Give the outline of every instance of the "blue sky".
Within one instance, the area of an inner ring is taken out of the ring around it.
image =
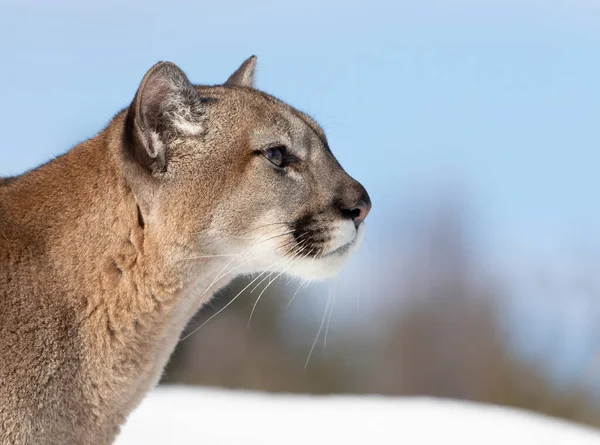
[[[599,165],[600,161],[600,4],[595,0],[532,0],[476,1],[472,0],[368,1],[237,2],[75,1],[48,2],[4,0],[0,22],[0,82],[2,142],[0,146],[0,175],[16,174],[43,162],[98,132],[115,112],[129,103],[145,71],[158,60],[170,60],[180,65],[195,83],[220,83],[250,54],[258,55],[258,87],[281,98],[314,116],[325,128],[332,148],[345,168],[367,187],[375,204],[368,225],[372,251],[392,255],[386,237],[416,209],[447,193],[465,194],[482,248],[517,270],[525,262],[574,245],[600,245]]]
[[[7,0],[0,18],[0,48],[3,68],[0,73],[1,121],[4,126],[0,174],[16,174],[49,158],[101,129],[115,112],[129,102],[145,70],[160,58],[177,62],[198,83],[219,83],[249,54],[259,55],[258,86],[311,113],[326,129],[333,148],[345,167],[368,187],[376,204],[370,222],[383,232],[403,197],[455,187],[466,190],[489,241],[503,247],[507,243],[538,245],[581,237],[596,237],[594,230],[600,223],[600,206],[594,205],[600,181],[595,173],[599,162],[600,80],[600,7],[595,1],[496,1],[344,2],[209,2],[192,2],[118,1],[45,3]]]

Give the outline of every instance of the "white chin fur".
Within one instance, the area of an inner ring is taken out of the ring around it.
[[[313,280],[320,280],[332,277],[336,275],[344,265],[349,258],[354,254],[359,247],[364,236],[364,224],[361,224],[356,232],[356,234],[350,242],[343,245],[323,256],[315,259],[313,258],[303,259],[294,263],[287,272],[288,274],[302,279]]]
[[[354,254],[361,244],[364,234],[364,224],[361,224],[357,231],[353,224],[350,232],[347,227],[341,226],[328,253],[322,256],[307,258],[295,258],[273,253],[278,251],[278,239],[270,233],[263,235],[264,238],[273,238],[266,242],[259,242],[257,248],[251,250],[247,249],[245,254],[241,255],[230,265],[237,271],[236,275],[260,273],[264,272],[283,273],[305,280],[321,280],[335,276],[341,269],[352,254]]]

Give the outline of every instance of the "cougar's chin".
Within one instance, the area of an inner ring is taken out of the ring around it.
[[[293,266],[288,270],[289,274],[302,279],[313,280],[321,280],[333,277],[338,273],[352,255],[356,252],[360,245],[364,236],[364,224],[361,224],[356,231],[355,236],[348,242],[323,253],[322,255],[318,255],[301,259],[295,262]]]

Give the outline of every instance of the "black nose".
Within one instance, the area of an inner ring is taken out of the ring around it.
[[[342,213],[345,217],[353,220],[356,227],[358,227],[364,220],[368,214],[371,208],[371,202],[367,195],[366,197],[360,199],[353,205],[348,208],[342,208]]]

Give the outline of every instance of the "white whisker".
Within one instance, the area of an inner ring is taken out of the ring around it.
[[[361,293],[361,282],[360,277],[361,271],[360,264],[358,268],[357,279],[357,299],[356,314],[358,318],[360,314]]]
[[[212,287],[217,281],[234,271],[247,264],[252,260],[250,259],[244,262],[224,273],[223,272],[230,264],[242,255],[259,244],[263,242],[269,239],[260,241],[252,245],[245,249],[241,252],[233,257],[223,268],[217,275],[211,283],[200,296],[200,300],[202,300],[206,294]]]
[[[255,286],[250,292],[251,293],[253,293],[260,285],[261,284],[269,278],[276,271],[271,271],[268,276],[267,276],[256,285]],[[298,245],[293,245],[289,250],[284,253],[284,256],[288,254],[293,250],[298,248]],[[292,258],[293,260],[293,255],[295,254],[292,254]]]
[[[236,296],[232,299],[222,308],[210,317],[198,327],[191,332],[185,336],[179,341],[185,340],[204,326],[210,321],[222,312],[228,307],[251,285],[266,272],[262,272],[239,292]]]
[[[324,324],[328,311],[330,304],[330,299],[328,298],[327,302],[321,323],[319,327],[319,329],[311,347],[306,361],[304,367],[305,371],[307,367],[312,354],[316,345]]]
[[[305,286],[309,281],[308,279],[304,279],[299,286],[287,304],[285,308],[286,309],[290,307],[296,296]]]
[[[324,337],[324,341],[323,345],[325,349],[327,346],[327,341],[328,333],[332,315],[334,309],[337,290],[337,280],[333,283],[332,288],[334,289],[330,293],[331,298],[332,302],[331,301],[331,306],[327,320]]]
[[[252,308],[248,321],[247,328],[249,328],[253,314],[256,308],[261,297],[270,285],[275,281],[295,264],[299,260],[303,258],[302,256],[297,256],[296,258],[292,257],[287,266],[274,278],[268,282],[268,283],[258,296]],[[305,248],[304,247],[297,252],[294,254],[297,255]]]

